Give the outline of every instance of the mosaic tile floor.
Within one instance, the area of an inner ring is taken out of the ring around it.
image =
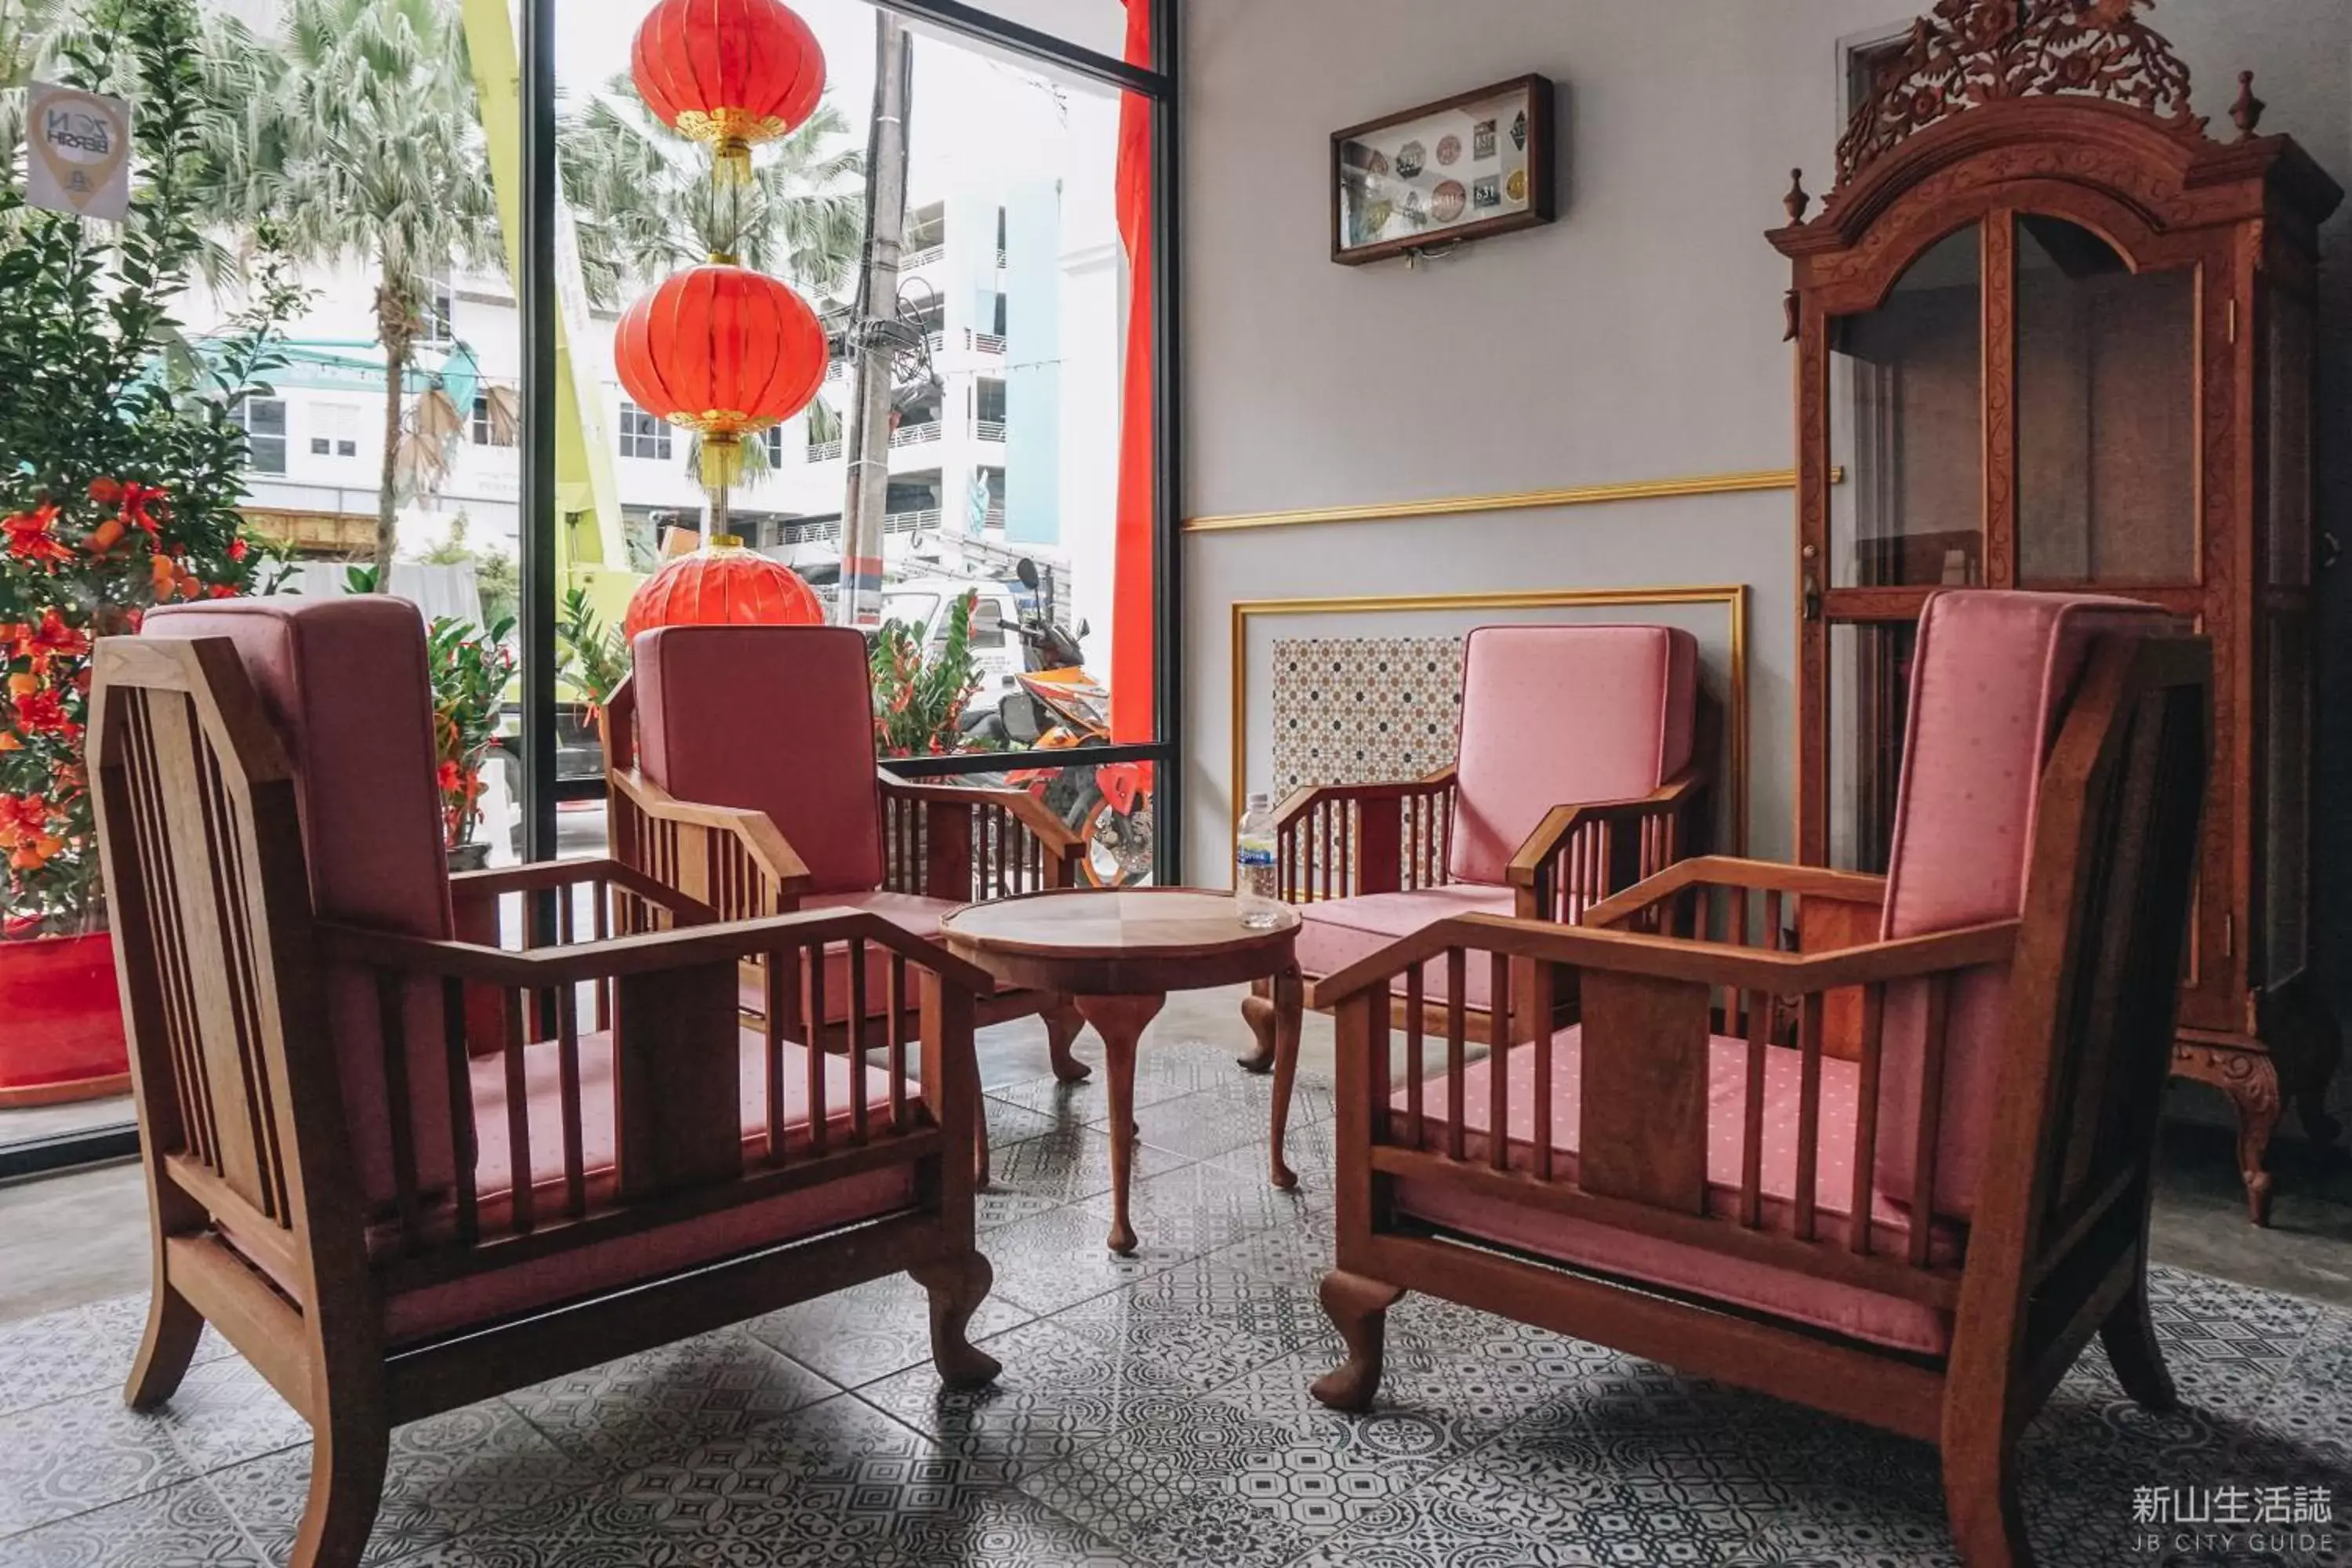
[[[1339,1352],[1313,1295],[1329,1257],[1329,1093],[1318,1083],[1300,1097],[1289,1147],[1303,1186],[1285,1196],[1265,1183],[1265,1080],[1241,1077],[1223,1046],[1150,1042],[1143,1052],[1136,1256],[1105,1252],[1108,1181],[1103,1089],[1040,1080],[994,1089],[999,1182],[981,1211],[997,1289],[974,1327],[1007,1370],[992,1391],[946,1395],[929,1370],[920,1292],[888,1279],[403,1429],[368,1563],[413,1568],[648,1568],[665,1564],[1930,1564],[1954,1562],[1930,1450],[1579,1342],[1415,1297],[1392,1314],[1391,1369],[1376,1414],[1354,1420],[1315,1405],[1306,1386]],[[282,1563],[301,1506],[309,1458],[305,1426],[216,1339],[163,1415],[131,1415],[115,1393],[138,1337],[144,1302],[131,1297],[0,1328],[0,1563],[9,1568],[170,1568]],[[2030,1432],[2025,1508],[2044,1564],[2352,1562],[2352,1524],[2314,1527],[2332,1546],[2230,1556],[2137,1549],[2136,1488],[2321,1488],[2352,1509],[2352,1315],[2168,1269],[2156,1279],[2158,1315],[2185,1408],[2157,1419],[2126,1403],[2094,1348]]]

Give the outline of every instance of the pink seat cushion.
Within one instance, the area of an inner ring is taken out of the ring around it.
[[[291,763],[315,911],[319,918],[433,940],[453,935],[421,616],[407,601],[372,595],[329,599],[267,598],[156,608],[143,621],[147,636],[228,638],[234,645]],[[323,989],[359,1182],[371,1207],[386,1211],[395,1199],[378,998],[371,976],[332,967],[323,973]],[[407,987],[405,1020],[418,1187],[428,1194],[447,1187],[454,1171],[439,991],[432,983]]]
[[[1914,1301],[1519,1205],[1466,1194],[1448,1185],[1404,1180],[1397,1184],[1399,1208],[1430,1222],[1570,1264],[1712,1297],[1877,1342],[1934,1354],[1948,1346],[1949,1320]],[[1857,1088],[1854,1063],[1823,1058],[1815,1194],[1817,1235],[1843,1247],[1852,1233],[1851,1189]],[[1793,1229],[1801,1059],[1795,1051],[1778,1047],[1767,1048],[1763,1153],[1759,1184],[1763,1228],[1789,1235]],[[1738,1215],[1747,1089],[1747,1043],[1717,1036],[1711,1042],[1708,1122],[1708,1211],[1727,1220]],[[1573,1182],[1580,1137],[1580,1027],[1571,1026],[1554,1036],[1550,1129],[1556,1181]],[[1507,1052],[1509,1163],[1519,1170],[1533,1169],[1536,1050],[1523,1044]],[[1488,1159],[1491,1058],[1465,1068],[1464,1127],[1466,1156]],[[1442,1151],[1452,1119],[1448,1084],[1442,1069],[1424,1079],[1424,1145]],[[1880,1198],[1871,1217],[1873,1247],[1898,1256],[1909,1238],[1904,1210]],[[1939,1224],[1930,1237],[1931,1255],[1940,1263],[1957,1259],[1963,1241],[1958,1231]],[[1389,1140],[1402,1143],[1411,1136],[1407,1089],[1400,1089],[1392,1099]]]
[[[882,883],[884,864],[866,646],[861,633],[847,627],[722,626],[657,628],[639,635],[634,647],[641,767],[650,781],[677,799],[763,812],[807,866],[814,895],[868,891]]]
[[[1329,975],[1438,921],[1468,914],[1512,914],[1515,896],[1508,888],[1455,882],[1423,889],[1332,900],[1297,906],[1302,921],[1294,948],[1303,973],[1311,978]],[[1492,981],[1483,954],[1472,954],[1465,969],[1465,1006],[1485,1009],[1488,1005]],[[1449,999],[1444,962],[1435,961],[1423,966],[1424,998],[1434,1001]],[[1404,983],[1400,978],[1395,989],[1402,995]]]
[[[1691,760],[1697,647],[1689,633],[1662,626],[1482,626],[1465,638],[1450,876],[1454,881],[1504,885],[1510,859],[1553,806],[1643,796],[1679,774]]]
[[[387,1304],[387,1331],[394,1340],[415,1339],[548,1305],[761,1247],[771,1246],[909,1206],[916,1197],[912,1167],[900,1165],[454,1283],[396,1295]],[[559,1053],[551,1041],[524,1048],[530,1178],[539,1214],[560,1213],[566,1197]],[[503,1058],[476,1059],[471,1086],[478,1148],[475,1176],[485,1230],[497,1227],[509,1213],[513,1176]],[[583,1035],[580,1047],[583,1164],[591,1205],[611,1197],[615,1182],[612,1044],[608,1033]],[[766,1159],[767,1084],[764,1038],[757,1031],[740,1035],[740,1111],[746,1163]],[[806,1052],[788,1043],[782,1047],[786,1161],[812,1152]],[[825,1057],[825,1124],[835,1147],[851,1130],[851,1069],[845,1057]],[[889,1078],[880,1066],[869,1066],[863,1077],[870,1131],[884,1127],[888,1114]],[[910,1125],[929,1125],[928,1108],[911,1080],[904,1093]],[[397,1230],[380,1226],[370,1240],[380,1250],[397,1244]],[[434,1215],[433,1226],[446,1230],[452,1217],[446,1208]]]
[[[2091,640],[2105,633],[2161,631],[2169,618],[2154,606],[2105,596],[1979,590],[1933,595],[1919,623],[1882,935],[1895,939],[2017,917],[2021,911],[2040,773],[2077,684]],[[1971,971],[1950,983],[1945,1083],[1937,1139],[1935,1210],[1961,1219],[1970,1215],[1989,1147],[2007,999],[2006,966]],[[1881,1190],[1900,1204],[1913,1200],[1919,1086],[1927,1020],[1926,983],[1902,983],[1887,988],[1876,1178]]]

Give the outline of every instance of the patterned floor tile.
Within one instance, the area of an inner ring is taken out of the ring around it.
[[[1378,1509],[1302,1559],[1298,1568],[1543,1568],[1616,1561],[1658,1563],[1698,1560],[1658,1556],[1617,1560],[1579,1543],[1561,1545],[1531,1536],[1513,1523],[1482,1513],[1472,1500],[1431,1488]]]
[[[844,1387],[852,1388],[912,1367],[928,1367],[931,1358],[928,1295],[910,1277],[902,1274],[887,1277],[764,1315],[741,1326],[760,1340]],[[1007,1299],[999,1284],[978,1310],[968,1331],[977,1339],[1027,1321],[1032,1313]],[[993,1253],[992,1242],[983,1242],[983,1250]]]
[[[983,1101],[986,1109],[992,1154],[1004,1147],[1049,1133],[1063,1124],[1057,1118],[1002,1100],[987,1097]]]
[[[507,1403],[560,1447],[576,1458],[606,1469],[629,1468],[711,1438],[735,1435],[838,1393],[836,1387],[740,1327],[721,1331],[541,1384],[507,1396]]]
[[[1331,1214],[1318,1209],[1302,1208],[1291,1223],[1257,1232],[1208,1256],[1276,1281],[1315,1290],[1336,1265],[1336,1242]]]
[[[1328,1207],[1329,1193],[1302,1189],[1286,1193],[1274,1187],[1265,1173],[1254,1175],[1211,1162],[1184,1166],[1172,1172],[1131,1184],[1129,1219],[1141,1245],[1189,1258],[1217,1250],[1258,1233],[1296,1222],[1301,1214]],[[1113,1205],[1108,1194],[1078,1205],[1108,1226]]]
[[[310,1441],[310,1426],[243,1358],[233,1355],[191,1368],[180,1387],[154,1416],[191,1469],[201,1474]]]
[[[119,1391],[133,1365],[146,1321],[149,1300],[143,1295],[124,1296],[0,1326],[0,1417],[70,1394],[98,1390]],[[200,1364],[232,1353],[226,1342],[207,1330],[200,1342],[195,1359]]]
[[[1110,1191],[1110,1140],[1101,1129],[1067,1123],[1042,1135],[992,1151],[994,1172],[991,1188],[978,1194],[978,1224],[982,1232]],[[1137,1149],[1131,1181],[1144,1181],[1191,1162],[1147,1143]]]
[[[583,1489],[596,1478],[593,1470],[564,1454],[511,1408],[495,1400],[418,1422],[395,1431],[381,1510],[362,1562],[379,1565],[453,1542],[500,1521]],[[275,1560],[282,1560],[292,1544],[308,1497],[311,1451],[307,1445],[216,1473],[209,1479],[233,1515]]]
[[[1139,1110],[1201,1091],[1241,1084],[1256,1084],[1263,1095],[1267,1079],[1244,1073],[1234,1059],[1247,1040],[1237,1027],[1235,1039],[1221,1042],[1194,1039],[1162,1040],[1148,1037],[1138,1052],[1134,1100]],[[1091,1029],[1081,1035],[1073,1053],[1093,1069],[1088,1079],[1069,1085],[1049,1076],[989,1089],[990,1096],[1064,1121],[1097,1122],[1108,1114],[1102,1047]]]
[[[1192,1255],[1150,1231],[1139,1217],[1132,1222],[1140,1234],[1138,1250],[1124,1256],[1110,1252],[1107,1245],[1108,1212],[1097,1212],[1096,1201],[1062,1207],[988,1231],[981,1247],[994,1268],[994,1293],[1030,1314],[1051,1313],[1183,1262]]]
[[[1004,1366],[1002,1377],[988,1388],[965,1391],[945,1390],[932,1371],[924,1367],[864,1387],[858,1396],[934,1439],[990,1481],[1002,1481],[1063,1459],[1133,1426],[1164,1423],[1193,1395],[1193,1386],[1150,1356],[1066,1331],[1058,1320],[1035,1322],[988,1339],[983,1347]]]
[[[2251,1404],[2259,1402],[2291,1363],[2324,1310],[2316,1303],[2158,1267],[2148,1271],[2151,1314],[2164,1341],[2167,1363],[2184,1399],[2197,1402]]]
[[[263,1568],[264,1560],[204,1480],[190,1480],[75,1516],[0,1542],[0,1560],[16,1568]]]
[[[1237,1084],[1233,1092],[1203,1091],[1138,1108],[1136,1117],[1144,1144],[1191,1160],[1211,1159],[1246,1147],[1263,1150],[1270,1131],[1270,1100],[1259,1081],[1252,1079],[1245,1089]],[[1092,1125],[1107,1130],[1107,1116]]]
[[[74,1397],[0,1418],[0,1538],[192,1479],[195,1473],[173,1446],[162,1418],[132,1413],[111,1391]]]
[[[589,1496],[572,1534],[583,1540],[635,1542],[648,1563],[812,1563],[868,1564],[883,1552],[894,1530],[914,1516],[950,1515],[986,1482],[938,1444],[845,1394],[796,1412],[790,1419],[713,1442],[634,1471]]]
[[[899,1524],[874,1568],[934,1568],[949,1563],[963,1568],[1137,1568],[1137,1560],[1018,1491],[989,1489],[970,1492],[949,1512],[912,1516]]]
[[[1313,1347],[1335,1358],[1344,1352],[1311,1287],[1269,1279],[1216,1253],[1070,1309],[1050,1321],[1163,1368],[1200,1390],[1213,1389],[1258,1366]]]

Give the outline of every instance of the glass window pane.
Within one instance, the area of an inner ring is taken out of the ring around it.
[[[2030,584],[2181,584],[2195,582],[2194,273],[2187,268],[2135,274],[2098,235],[2063,219],[2029,214],[2019,219],[2016,286],[2019,550],[2021,580]]]
[[[2311,444],[2313,381],[2311,307],[2302,297],[2273,289],[2265,300],[2267,321],[2262,387],[2267,441],[2267,577],[2274,586],[2308,586],[2312,563],[2313,452]]]
[[[1836,586],[1926,585],[1982,581],[1981,248],[1979,229],[1973,225],[1945,238],[1914,262],[1879,310],[1832,321],[1832,461],[1846,468],[1846,484],[1832,489],[1831,581]]]
[[[1829,755],[1828,762],[1830,865],[1838,868],[1876,873],[1886,869],[1907,713],[1908,689],[1917,626],[1909,622],[1834,624],[1830,629]]]

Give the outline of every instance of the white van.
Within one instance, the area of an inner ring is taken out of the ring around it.
[[[1002,698],[1019,689],[1015,678],[1024,668],[1024,647],[1017,632],[1023,613],[1018,588],[1005,582],[929,577],[885,584],[881,610],[885,621],[899,621],[916,628],[926,646],[934,647],[945,641],[955,600],[967,593],[977,592],[967,644],[983,681],[968,708],[995,710]]]

